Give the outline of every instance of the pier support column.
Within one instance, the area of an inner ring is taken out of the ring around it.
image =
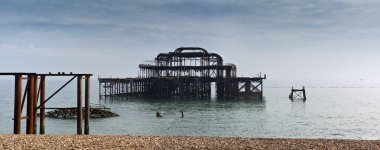
[[[292,86],[291,92],[289,96],[290,99],[293,99],[293,96],[294,90]]]
[[[247,79],[245,82],[245,95],[247,99],[250,95],[251,91],[251,81]]]
[[[90,76],[86,76],[85,83],[85,117],[84,130],[84,134],[88,135],[89,133],[90,127],[89,127],[90,111]]]
[[[27,98],[27,113],[26,130],[26,134],[33,134],[33,128],[34,124],[33,120],[34,110],[34,100],[35,88],[34,90],[35,84],[35,79],[34,81],[35,75],[28,75],[29,84]]]
[[[14,107],[14,129],[13,133],[16,134],[20,134],[21,132],[21,113],[22,107],[21,109],[22,101],[22,75],[15,75],[15,84]]]
[[[37,111],[36,107],[37,109],[38,99],[38,78],[36,75],[34,78],[34,96],[33,101],[34,99],[33,104],[33,134],[37,134],[37,122],[38,120],[37,115]]]
[[[40,94],[40,134],[45,134],[45,101],[44,103],[45,99],[45,76],[41,76],[40,83],[40,91],[41,89]]]
[[[77,77],[77,134],[80,135],[82,134],[82,77],[83,76],[79,75]]]
[[[101,87],[102,83],[100,81],[99,84],[98,91],[99,89],[98,93],[99,91],[99,100],[100,100],[102,96],[101,91]]]
[[[260,84],[261,89],[260,93],[261,95],[261,99],[263,99],[263,82],[264,81],[260,80],[261,86]]]
[[[306,98],[306,94],[304,85],[302,90],[303,94],[303,99],[305,102]]]

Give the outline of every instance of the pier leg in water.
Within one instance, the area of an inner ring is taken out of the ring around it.
[[[22,75],[16,75],[15,78],[15,90],[14,95],[15,93],[14,100],[15,98],[14,103],[14,130],[13,134],[20,134],[21,130],[21,113],[22,109],[21,105],[22,101]]]
[[[184,114],[182,110],[181,112],[182,117],[181,115],[182,119],[184,116]]]
[[[40,134],[45,134],[45,90],[46,92],[45,88],[46,84],[45,80],[45,76],[41,76],[40,83],[41,88],[39,89],[41,89],[40,96]]]
[[[34,103],[34,96],[35,92],[34,85],[35,84],[34,81],[35,75],[28,75],[29,84],[27,98],[27,118],[28,116],[26,123],[26,134],[33,134],[33,126]]]
[[[85,80],[85,117],[84,130],[84,134],[88,135],[89,134],[90,126],[89,127],[90,119],[90,76],[84,76],[86,77]]]
[[[82,134],[82,82],[81,84],[82,80],[82,76],[80,75],[78,75],[77,78],[77,134],[80,135]]]

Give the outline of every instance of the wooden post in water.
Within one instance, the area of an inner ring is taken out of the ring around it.
[[[82,84],[81,80],[82,82],[82,77],[81,75],[77,75],[77,134],[80,135],[82,134]]]
[[[98,90],[99,94],[99,100],[100,100],[102,96],[101,91],[101,84],[103,83],[99,82],[99,87],[98,88],[99,92]],[[99,78],[99,77],[98,76],[98,78]]]
[[[305,102],[306,98],[306,95],[305,88],[304,85],[302,90],[303,92],[303,99]]]
[[[34,99],[33,104],[33,134],[37,134],[37,111],[36,107],[37,109],[38,99],[38,78],[36,75],[34,78],[34,96],[33,101]]]
[[[33,123],[34,107],[34,97],[35,91],[34,93],[35,79],[34,81],[35,75],[28,75],[29,84],[27,98],[27,113],[26,130],[26,134],[33,134]]]
[[[251,81],[249,80],[245,80],[245,98],[248,98],[251,90]]]
[[[292,87],[291,92],[289,96],[290,99],[293,100],[293,94],[294,90],[292,85]]]
[[[108,95],[107,94],[108,89],[107,91],[108,84],[108,81],[105,81],[104,88],[105,97],[106,99]]]
[[[40,83],[40,91],[41,89],[40,94],[40,134],[45,134],[45,101],[44,103],[45,99],[45,76],[43,76],[45,75],[41,76]]]
[[[90,113],[90,76],[86,76],[85,83],[85,117],[84,134],[88,135],[89,133],[89,129],[90,129],[89,125]]]
[[[260,82],[260,86],[261,90],[260,92],[261,100],[262,100],[264,96],[263,95],[263,88],[264,84],[263,86],[263,80],[261,78]],[[261,73],[260,76],[261,77]]]
[[[110,95],[113,96],[114,92],[114,82],[111,82],[111,87],[110,92],[111,90]]]
[[[14,107],[14,129],[13,133],[16,134],[20,134],[21,132],[21,113],[22,107],[21,109],[22,99],[22,75],[15,75],[15,84]]]

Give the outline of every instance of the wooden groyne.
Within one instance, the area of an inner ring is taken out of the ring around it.
[[[259,74],[255,77],[236,77],[236,65],[223,63],[223,58],[215,53],[210,53],[205,49],[197,47],[181,47],[172,52],[158,54],[154,61],[144,64],[140,64],[139,67],[140,71],[138,77],[132,78],[98,78],[99,82],[99,97],[104,98],[118,96],[138,97],[159,98],[211,98],[211,95],[214,85],[216,90],[215,92],[217,98],[238,98],[263,97],[263,80],[266,79],[266,75]]]

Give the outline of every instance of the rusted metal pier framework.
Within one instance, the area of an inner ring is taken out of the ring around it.
[[[37,120],[38,116],[37,114],[38,110],[40,111],[39,130],[39,134],[45,134],[45,108],[46,110],[45,104],[50,100],[67,85],[76,78],[77,80],[77,134],[82,134],[82,112],[82,80],[85,79],[85,91],[84,98],[85,96],[84,121],[84,134],[89,134],[90,102],[90,78],[93,74],[75,74],[71,73],[67,74],[63,73],[54,74],[50,73],[48,74],[26,73],[1,73],[0,71],[0,76],[15,76],[14,104],[14,127],[13,134],[21,134],[21,125],[22,119],[26,119],[26,134],[37,134],[37,128],[38,124]],[[50,96],[47,98],[45,97],[46,85],[46,78],[54,76],[67,76],[72,78]],[[24,105],[26,101],[26,116],[22,117],[22,113]],[[23,91],[23,80],[26,80],[26,85]]]
[[[301,99],[305,101],[306,101],[306,95],[305,88],[304,85],[302,89],[295,89],[292,87],[290,95],[289,93],[289,98],[292,100],[297,99]]]
[[[99,78],[99,94],[101,98],[107,97],[118,96],[149,97],[147,98],[211,98],[212,84],[214,84],[216,88],[216,98],[262,97],[263,89],[263,80],[266,79],[266,75],[261,76],[261,72],[257,77],[236,77],[236,66],[233,64],[224,64],[221,56],[215,53],[210,53],[203,48],[195,47],[181,47],[172,52],[158,54],[154,61],[152,61],[139,65],[140,70],[137,78]]]

